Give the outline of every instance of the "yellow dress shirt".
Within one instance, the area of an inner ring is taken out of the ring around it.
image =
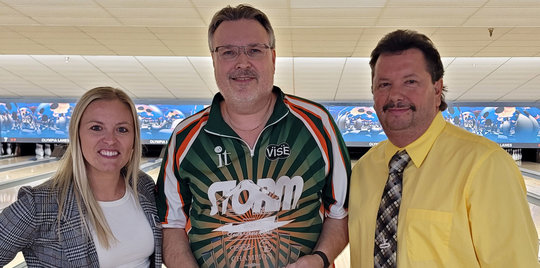
[[[387,140],[380,143],[365,154],[354,167],[351,178],[349,209],[349,230],[351,267],[373,267],[374,239],[377,212],[388,175],[388,164],[395,151],[406,149],[412,160],[404,171],[402,198],[398,223],[398,240],[397,263],[399,268],[444,267],[540,267],[538,260],[538,236],[531,217],[523,178],[517,166],[510,156],[495,143],[487,139],[470,133],[445,121],[439,111],[426,133],[405,148],[398,148]]]

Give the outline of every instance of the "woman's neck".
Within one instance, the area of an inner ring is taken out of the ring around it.
[[[123,197],[125,193],[126,189],[125,180],[121,174],[111,174],[107,173],[102,175],[92,174],[88,174],[88,177],[92,191],[94,196],[97,201],[112,201],[117,200]]]

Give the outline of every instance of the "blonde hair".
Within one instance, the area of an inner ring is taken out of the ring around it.
[[[85,160],[83,155],[80,142],[79,131],[80,120],[89,104],[97,100],[118,100],[127,105],[130,109],[134,124],[134,131],[133,152],[130,159],[127,164],[123,167],[121,172],[124,177],[125,185],[132,188],[135,195],[136,200],[138,200],[137,187],[138,175],[142,151],[140,139],[140,131],[137,113],[134,103],[128,95],[123,91],[119,89],[110,87],[97,87],[86,92],[78,101],[73,111],[69,126],[69,136],[70,142],[63,157],[58,170],[52,178],[53,186],[58,190],[58,223],[64,215],[64,204],[69,197],[68,193],[72,184],[74,194],[79,210],[82,224],[85,228],[85,232],[90,235],[87,220],[94,228],[101,245],[106,248],[110,247],[112,241],[116,240],[108,224],[98,203],[94,197],[86,172]]]

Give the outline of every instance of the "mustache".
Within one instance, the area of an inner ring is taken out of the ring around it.
[[[254,71],[251,69],[236,69],[229,74],[229,78],[233,78],[244,77],[253,77],[258,78],[258,74]]]
[[[389,109],[394,108],[408,108],[412,110],[412,111],[416,111],[416,106],[413,104],[409,104],[401,102],[396,102],[398,103],[392,102],[388,102],[390,103],[386,103],[383,107],[383,112],[385,112]]]

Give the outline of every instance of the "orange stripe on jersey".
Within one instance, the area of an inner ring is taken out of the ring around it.
[[[178,149],[175,156],[176,163],[179,163],[180,157],[184,154],[187,147],[195,135],[200,129],[204,123],[208,120],[208,114],[204,114],[200,119],[196,121],[197,125],[191,130],[178,148]],[[188,125],[178,132],[177,133],[181,132],[185,129],[191,125]]]
[[[303,102],[310,105],[317,106],[313,104],[305,101],[306,100],[299,99],[289,95],[286,97],[293,99],[294,99],[299,102]],[[339,133],[334,127],[334,126],[335,125],[330,122],[328,122],[328,124],[332,129],[333,132],[331,133]],[[341,150],[339,150],[340,155],[342,163],[345,164],[345,159]],[[308,112],[309,112],[320,119],[323,120],[321,117],[310,110],[308,109],[305,110]],[[328,137],[332,137],[331,136],[325,128],[324,130]],[[321,113],[323,113],[327,114],[324,110],[320,109]],[[328,117],[330,118],[329,114]]]
[[[343,151],[341,150],[339,150],[340,155],[341,159],[342,162],[344,166],[346,166],[345,159],[343,155]],[[333,125],[330,121],[329,125],[331,126],[333,133],[340,133],[340,131],[338,130],[336,131],[334,124]]]
[[[164,221],[163,220],[162,224],[168,224],[168,218],[169,210],[169,206],[168,202],[165,202],[166,206],[166,209]]]
[[[187,220],[186,225],[184,229],[186,232],[186,233],[190,233],[189,232],[191,229],[191,222],[190,218],[187,218]]]
[[[290,107],[290,108],[302,116],[302,117],[309,125],[312,131],[314,132],[322,146],[327,159],[330,160],[330,157],[326,142],[320,130],[316,127],[314,123],[305,113],[307,111],[311,113],[313,115],[320,119],[320,116],[311,112],[312,111],[301,109],[305,107],[302,107],[294,104],[290,102],[286,99],[284,99],[284,102],[291,106]]]
[[[163,220],[162,224],[168,224],[168,223],[169,205],[167,201],[165,202],[166,208],[164,222]],[[165,189],[166,174],[167,172],[165,167],[167,167],[168,163],[168,157],[166,161],[163,169],[163,186]]]
[[[310,103],[309,103],[302,99],[297,98],[293,97],[295,96],[287,95],[287,97],[293,99],[297,101],[306,103],[310,105],[315,105]],[[346,166],[345,159],[343,155],[343,151],[341,150],[339,150],[340,155],[342,163]],[[336,131],[334,124],[333,124],[330,122],[328,122],[328,123],[332,129],[333,133],[340,133],[340,131]],[[329,133],[328,133],[325,128],[325,131],[329,137],[330,137]],[[326,112],[322,111],[320,112],[324,112],[324,113]],[[311,111],[310,112],[313,114]]]

